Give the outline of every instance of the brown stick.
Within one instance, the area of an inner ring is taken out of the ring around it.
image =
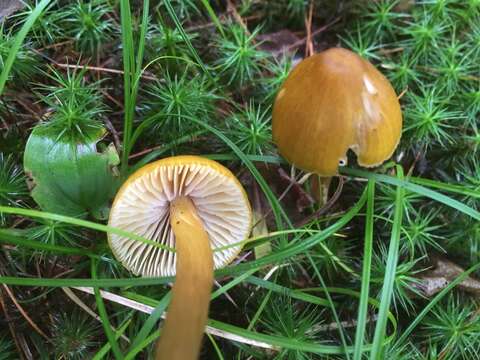
[[[26,320],[32,327],[32,328],[49,342],[51,341],[49,337],[38,327],[28,315],[26,311],[23,308],[18,302],[12,292],[7,285],[3,284],[3,286],[7,294],[10,298],[19,311]]]
[[[61,68],[82,69],[86,69],[92,71],[104,72],[108,73],[119,74],[124,74],[124,72],[125,71],[116,69],[100,67],[84,65],[65,64],[54,62],[54,65]],[[150,80],[159,80],[157,77],[143,73],[141,76],[142,78]]]
[[[3,310],[5,317],[5,319],[8,324],[9,329],[15,344],[15,345],[22,360],[25,358],[22,352],[22,348],[20,344],[19,340],[15,331],[15,328],[11,319],[6,305],[2,294],[2,291],[0,289],[0,310]]]
[[[307,36],[306,35],[305,48],[305,57],[308,57],[314,54],[314,49],[312,39],[312,29],[313,9],[314,3],[312,0],[310,3],[308,16],[305,19],[305,24]]]

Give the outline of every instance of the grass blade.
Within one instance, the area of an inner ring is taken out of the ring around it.
[[[331,303],[325,299],[312,295],[301,292],[282,286],[270,281],[259,278],[254,276],[251,276],[244,280],[246,282],[263,288],[276,293],[283,295],[288,296],[294,299],[321,306],[330,307]]]
[[[320,281],[320,283],[323,289],[333,316],[338,328],[339,334],[345,355],[347,360],[350,360],[350,356],[348,350],[348,348],[345,335],[344,330],[339,318],[334,304],[327,287],[321,274],[313,259],[309,253],[307,253],[307,257],[311,264],[317,277]]]
[[[229,266],[218,270],[214,273],[218,276],[224,276],[228,275],[239,274],[252,268],[265,266],[280,262],[283,262],[295,255],[303,252],[322,241],[331,236],[342,228],[362,209],[366,199],[366,192],[365,190],[361,197],[354,206],[337,221],[322,231],[308,238],[302,240],[301,242],[291,243],[276,252],[252,261],[233,266]]]
[[[145,0],[143,4],[142,21],[141,25],[137,51],[136,62],[133,61],[134,53],[133,35],[130,29],[125,40],[129,43],[128,48],[129,65],[130,71],[129,84],[130,88],[128,93],[129,99],[125,99],[125,108],[124,131],[126,134],[124,137],[122,157],[122,175],[127,175],[128,163],[130,152],[133,146],[132,141],[133,124],[136,104],[140,80],[142,73],[142,68],[145,46],[145,39],[148,26],[149,16],[149,0]],[[127,25],[131,20],[131,15],[129,9],[125,19]]]
[[[111,346],[109,342],[107,342],[95,355],[92,359],[93,360],[100,360],[104,358],[108,353],[111,349]],[[115,333],[115,338],[118,340],[124,333],[132,321],[130,317],[127,321],[125,321]]]
[[[468,215],[480,221],[480,212],[466,205],[459,201],[423,186],[411,183],[409,180],[395,178],[387,175],[378,174],[371,172],[348,168],[343,168],[341,172],[348,175],[357,176],[368,179],[374,179],[380,182],[386,183],[397,186],[401,186],[405,189],[427,197],[451,207]],[[452,190],[449,188],[444,188],[444,190]],[[418,178],[416,180],[418,183]]]
[[[202,3],[206,10],[211,20],[215,25],[223,37],[225,38],[225,33],[222,25],[220,21],[216,15],[208,0],[201,0]]]
[[[20,215],[28,217],[41,218],[63,222],[103,232],[107,232],[115,234],[139,241],[150,245],[170,251],[175,252],[175,249],[167,247],[158,243],[142,237],[133,233],[127,232],[123,230],[105,225],[85,220],[62,215],[40,211],[20,208],[0,206],[0,212]]]
[[[373,234],[374,212],[375,180],[369,180],[367,188],[367,207],[365,231],[365,238],[363,264],[361,290],[358,313],[354,350],[354,360],[361,360],[362,358],[364,337],[367,324],[367,317],[369,293],[372,254]]]
[[[400,179],[386,175],[350,168],[343,167],[339,170],[342,174],[359,177],[367,179],[373,179],[379,182],[399,186],[403,186],[405,189],[429,198],[462,212],[480,221],[480,212],[450,197],[430,189],[425,186],[429,186],[451,192],[474,197],[479,197],[478,191],[462,189],[464,187],[448,184],[443,184],[437,181],[420,178],[416,178]],[[257,162],[280,164],[285,163],[280,157],[272,156],[244,155],[252,161]],[[213,154],[205,156],[214,160],[235,160],[231,154]],[[423,184],[424,186],[417,184]]]
[[[120,0],[121,29],[122,39],[122,48],[124,88],[124,126],[122,159],[121,164],[122,174],[124,174],[128,167],[128,151],[126,151],[126,147],[130,142],[131,133],[133,125],[133,117],[135,105],[132,100],[132,77],[135,67],[133,33],[130,5],[129,0]]]
[[[112,351],[114,355],[117,360],[121,360],[124,358],[119,346],[114,332],[111,326],[105,306],[98,287],[94,287],[94,292],[99,314],[100,317],[107,337],[111,346]],[[91,263],[91,268],[92,278],[95,279],[97,278],[96,267],[96,261],[92,260]]]
[[[163,314],[167,307],[171,298],[171,292],[168,292],[160,301],[143,325],[141,329],[131,344],[130,349],[126,356],[126,358],[141,351],[142,349],[140,346],[149,335],[151,331]]]
[[[388,253],[386,269],[381,294],[380,306],[374,336],[370,358],[372,360],[381,359],[387,323],[387,315],[389,311],[390,305],[392,299],[394,283],[396,275],[396,268],[398,260],[398,255],[401,229],[403,216],[404,192],[403,186],[398,186],[396,193],[395,209],[389,249]],[[397,176],[403,180],[403,171],[401,167],[397,165]]]
[[[38,3],[34,9],[30,14],[25,22],[16,36],[3,67],[3,70],[0,75],[0,95],[2,94],[10,72],[18,52],[26,36],[35,22],[42,12],[50,2],[50,0],[43,0]]]
[[[201,59],[184,30],[182,25],[176,14],[174,9],[171,4],[170,0],[164,0],[164,3],[167,10],[182,38],[186,44],[191,54],[194,58],[197,63],[208,78],[211,84],[215,84],[215,80],[210,73]]]
[[[102,257],[98,255],[83,249],[61,246],[57,245],[47,244],[41,242],[25,239],[21,236],[25,233],[20,230],[13,231],[12,229],[0,229],[0,242],[12,244],[22,247],[51,252],[72,255],[78,255],[87,256],[99,259]]]
[[[139,78],[142,72],[142,68],[145,46],[145,39],[148,26],[149,16],[149,0],[144,0],[143,3],[142,21],[140,31],[140,36],[138,44],[135,73],[135,79]]]
[[[447,191],[464,195],[477,198],[480,198],[480,191],[467,188],[465,186],[454,184],[442,182],[434,180],[416,177],[409,177],[409,181],[421,185],[429,187]]]

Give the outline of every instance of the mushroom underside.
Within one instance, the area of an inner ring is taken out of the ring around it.
[[[111,225],[136,234],[171,248],[175,248],[175,237],[170,224],[170,204],[178,197],[188,197],[192,201],[208,235],[214,254],[214,267],[218,268],[229,263],[241,249],[241,244],[217,251],[215,249],[241,242],[249,235],[249,208],[241,189],[235,181],[214,169],[203,164],[181,164],[160,166],[136,179],[124,191],[123,196],[112,206]],[[110,244],[115,255],[127,268],[137,275],[150,276],[170,276],[175,275],[176,253],[115,234],[110,234]]]

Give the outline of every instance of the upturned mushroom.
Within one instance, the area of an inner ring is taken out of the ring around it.
[[[123,185],[116,196],[110,212],[109,225],[137,234],[171,248],[176,248],[174,252],[114,234],[109,234],[109,243],[114,255],[124,266],[135,274],[147,277],[176,275],[171,300],[156,351],[156,359],[181,360],[193,360],[198,358],[207,318],[214,270],[228,264],[241,250],[241,243],[250,233],[252,217],[250,205],[246,194],[240,183],[228,169],[214,161],[196,156],[178,156],[161,160],[145,166],[133,174]],[[215,248],[232,246],[215,252]]]
[[[281,155],[296,167],[326,177],[337,175],[339,165],[345,165],[347,161],[347,153],[350,148],[356,155],[359,165],[366,167],[378,166],[391,157],[400,140],[402,125],[402,116],[399,101],[391,84],[372,64],[351,51],[340,48],[332,48],[302,60],[292,71],[281,88],[274,103],[272,123],[273,137]]]

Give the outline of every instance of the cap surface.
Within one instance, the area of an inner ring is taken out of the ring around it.
[[[160,160],[145,166],[133,174],[123,185],[116,196],[110,212],[109,225],[131,232],[175,249],[175,238],[170,223],[170,203],[178,197],[186,196],[191,199],[209,237],[214,255],[214,267],[218,268],[226,265],[242,250],[240,245],[216,252],[216,248],[240,242],[248,237],[251,226],[251,208],[246,194],[240,183],[229,170],[217,162],[196,156],[178,156]],[[135,274],[149,277],[175,275],[176,253],[114,234],[109,233],[110,246],[115,256],[124,266]]]
[[[340,48],[332,48],[305,59],[293,69],[277,95],[274,106],[272,122],[273,138],[282,156],[299,168],[326,176],[331,176],[337,174],[339,162],[346,161],[347,152],[350,148],[356,153],[359,164],[366,167],[377,166],[390,157],[393,153],[400,140],[402,125],[402,116],[399,101],[389,81],[370,63],[351,51]]]

